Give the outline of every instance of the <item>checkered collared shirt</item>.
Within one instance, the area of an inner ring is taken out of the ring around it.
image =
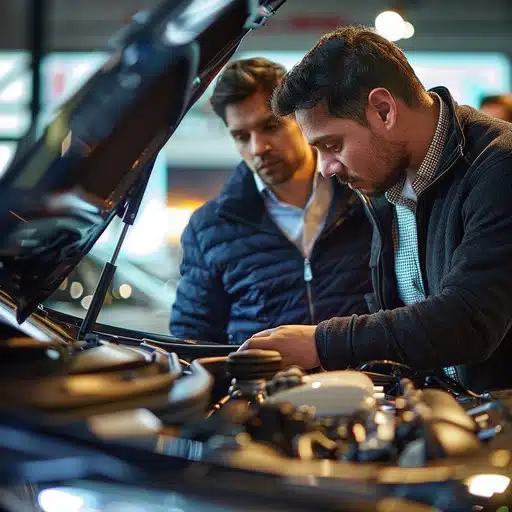
[[[443,150],[449,127],[449,121],[448,108],[436,93],[431,94],[440,103],[440,114],[436,130],[433,139],[426,155],[417,173],[407,172],[399,182],[385,193],[388,201],[395,205],[395,216],[393,224],[393,238],[395,257],[395,271],[399,295],[403,303],[407,305],[416,303],[426,299],[425,291],[420,269],[418,247],[416,216],[416,209],[417,199],[433,180]]]
[[[395,258],[395,271],[399,295],[403,303],[407,305],[416,303],[426,299],[424,284],[422,278],[419,259],[416,216],[417,199],[433,180],[435,175],[444,146],[449,127],[449,119],[448,108],[440,97],[436,93],[431,94],[439,102],[440,112],[437,127],[429,149],[416,175],[408,171],[401,181],[386,192],[386,197],[389,202],[395,205],[395,217],[393,223],[393,239]],[[457,379],[455,367],[444,368],[445,374],[452,378]]]

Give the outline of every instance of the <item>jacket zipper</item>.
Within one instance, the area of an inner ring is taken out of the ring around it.
[[[306,257],[304,259],[304,279],[306,287],[306,291],[311,325],[316,325],[316,318],[314,300],[313,301],[312,284],[313,276],[310,259]],[[314,249],[318,242],[327,237],[345,221],[346,219],[345,215],[341,215],[322,231],[315,241],[311,250],[311,255],[313,255]]]
[[[313,298],[312,287],[313,274],[310,259],[306,257],[304,259],[304,279],[306,287],[306,291],[310,318],[310,322],[312,325],[316,325],[316,320],[315,307]],[[332,233],[346,220],[346,216],[343,214],[333,220],[330,225],[326,226],[318,236],[313,245],[310,256],[313,255],[315,246],[322,240],[328,237]]]
[[[303,276],[306,287],[307,302],[311,325],[315,325],[315,308],[313,299],[312,286],[313,275],[309,258],[304,258],[304,271]],[[345,217],[341,216],[330,225],[326,229],[317,239],[314,245],[334,231],[339,225],[345,221]],[[227,219],[235,220],[244,224],[253,226],[261,230],[261,227],[244,219],[232,214],[228,214],[224,213],[222,216]],[[295,247],[302,257],[305,257],[302,253],[282,232],[281,234],[291,245]],[[274,235],[275,232],[267,230],[263,230]],[[313,255],[314,246],[313,246],[311,253]]]
[[[304,280],[306,285],[306,289],[310,319],[312,325],[315,325],[315,311],[312,294],[312,288],[311,284],[313,277],[313,275],[309,259],[305,257],[304,262]]]

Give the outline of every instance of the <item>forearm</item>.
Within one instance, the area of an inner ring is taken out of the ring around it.
[[[468,364],[486,359],[499,344],[508,327],[508,315],[504,311],[498,312],[492,310],[492,301],[486,301],[486,306],[475,296],[466,291],[458,290],[448,290],[438,297],[432,297],[418,304],[380,312],[374,314],[331,319],[320,324],[316,329],[315,338],[322,366],[327,369],[343,368],[349,366],[355,366],[365,361],[380,359],[389,359],[404,363],[416,369],[430,369],[459,364]]]

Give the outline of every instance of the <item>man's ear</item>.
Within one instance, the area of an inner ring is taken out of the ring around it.
[[[382,130],[390,131],[396,124],[397,118],[397,105],[395,99],[387,89],[383,88],[376,88],[371,90],[368,97],[367,119],[371,127],[372,126],[377,126]]]

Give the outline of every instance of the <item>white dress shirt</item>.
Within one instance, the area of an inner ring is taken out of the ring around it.
[[[326,179],[316,170],[314,177],[312,193],[304,209],[280,201],[271,190],[255,172],[254,177],[257,189],[263,197],[266,209],[274,222],[288,239],[297,246],[305,258],[310,258],[313,246],[324,226],[333,196],[333,187],[332,180]]]

